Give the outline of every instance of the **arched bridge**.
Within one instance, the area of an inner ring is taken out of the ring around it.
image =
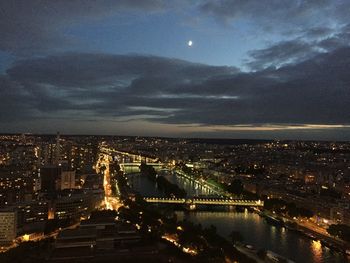
[[[178,204],[199,205],[214,205],[235,206],[241,206],[262,207],[264,204],[264,202],[260,200],[237,199],[233,199],[213,198],[172,198],[150,197],[144,197],[144,200],[149,203],[170,204]]]

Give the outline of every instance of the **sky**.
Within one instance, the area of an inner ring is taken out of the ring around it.
[[[95,134],[186,137],[274,139],[350,140],[350,1],[346,0],[178,0],[174,1],[152,0],[25,0],[0,0],[0,132],[36,133]]]

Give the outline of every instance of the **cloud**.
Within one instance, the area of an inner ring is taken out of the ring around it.
[[[319,27],[314,27],[304,30],[302,30],[302,33],[304,33],[306,38],[317,39],[327,37],[330,35],[332,35],[334,33],[334,29],[333,29],[329,27],[321,26],[317,26]]]
[[[348,14],[350,10],[350,1],[332,0],[285,1],[273,0],[266,2],[258,0],[248,0],[244,1],[236,0],[225,0],[185,1],[147,0],[121,0],[117,1],[109,0],[94,1],[90,0],[63,0],[59,1],[39,0],[2,0],[0,4],[0,30],[1,34],[0,43],[0,50],[27,57],[33,55],[46,55],[55,52],[63,52],[67,50],[77,50],[81,45],[80,38],[69,31],[80,25],[91,25],[110,17],[138,12],[136,14],[151,14],[162,11],[171,11],[177,14],[195,13],[200,20],[204,17],[214,17],[226,23],[236,25],[237,28],[243,25],[243,30],[250,28],[256,33],[265,33],[277,32],[290,36],[308,30],[308,37],[330,37],[335,29],[348,22]]]
[[[199,4],[199,9],[202,13],[213,16],[220,20],[230,24],[234,24],[238,21],[245,21],[260,28],[271,31],[293,31],[297,32],[301,28],[306,28],[319,27],[329,23],[342,23],[349,20],[345,14],[350,8],[350,4],[348,1],[338,0],[306,0],[302,1],[292,0],[288,1],[274,0],[267,1],[251,0],[242,1],[238,0],[207,0]]]
[[[1,96],[0,111],[0,118],[1,122],[7,122],[28,117],[32,117],[33,112],[31,112],[33,109],[32,101],[32,97],[25,91],[21,85],[17,85],[16,82],[11,81],[7,76],[0,75],[0,92]]]
[[[315,55],[317,52],[316,46],[306,42],[299,40],[292,40],[288,41],[283,41],[263,49],[250,51],[248,55],[249,55],[251,59],[247,64],[250,68],[257,70],[273,66],[274,67],[279,67],[285,64],[295,63],[302,61]]]
[[[296,64],[304,61],[309,60],[318,55],[331,52],[345,47],[349,47],[350,33],[350,24],[346,24],[338,29],[332,29],[325,27],[321,27],[302,30],[299,35],[289,40],[284,40],[270,45],[264,48],[250,51],[248,53],[249,58],[245,60],[246,65],[253,70],[261,70],[270,67],[279,67],[290,64]]]
[[[234,73],[238,71],[236,67],[216,66],[212,66],[175,59],[152,56],[136,55],[118,55],[94,53],[66,53],[61,55],[51,56],[43,58],[29,59],[18,61],[14,66],[7,70],[7,74],[12,78],[23,83],[32,83],[48,85],[60,87],[63,89],[89,89],[96,86],[108,88],[108,87],[119,90],[129,86],[136,92],[144,93],[145,91],[156,90],[171,88],[176,84],[176,88],[186,88],[186,85],[194,84],[210,77],[220,77],[220,76]],[[141,85],[146,84],[147,89]]]
[[[14,84],[27,92],[28,99],[26,104],[47,117],[54,112],[73,111],[83,113],[89,112],[90,116],[97,117],[147,115],[160,117],[169,114],[169,105],[164,105],[161,111],[152,107],[152,100],[158,100],[167,99],[181,101],[184,97],[192,98],[197,97],[200,83],[209,79],[238,73],[237,69],[233,67],[225,67],[211,66],[174,59],[151,56],[70,53],[57,56],[50,56],[43,58],[22,60],[17,62],[14,66],[7,70],[6,75],[7,82],[3,85],[3,90],[11,90]],[[176,99],[171,99],[172,96],[180,96]],[[2,98],[6,100],[6,95]],[[13,103],[17,105],[15,99]],[[216,98],[212,96],[207,98]]]
[[[349,101],[350,30],[348,14],[350,10],[350,2],[337,0],[291,1],[272,0],[267,3],[259,0],[233,1],[223,0],[190,2],[186,1],[176,2],[156,0],[115,1],[109,0],[94,1],[74,0],[51,1],[33,0],[0,0],[0,50],[13,54],[17,60],[0,76],[0,128],[23,123],[41,125],[47,120],[62,124],[67,120],[78,130],[81,123],[86,128],[93,122],[104,123],[128,123],[135,128],[137,122],[170,130],[174,127],[190,127],[199,132],[216,131],[223,134],[234,131],[252,131],[289,130],[310,130],[348,127],[350,118]],[[259,49],[251,50],[245,63],[253,71],[243,72],[235,67],[206,65],[178,59],[134,54],[122,55],[100,53],[64,52],[78,46],[79,39],[67,33],[76,26],[93,24],[123,13],[151,13],[169,10],[170,7],[178,8],[184,13],[189,10],[202,17],[213,17],[229,26],[226,31],[239,28],[246,33],[262,33],[272,41],[267,44],[258,36]]]
[[[108,0],[95,1],[89,0],[63,0],[57,1],[43,0],[29,0],[25,1],[17,0],[2,0],[0,3],[0,30],[1,34],[0,43],[0,49],[6,51],[17,54],[24,55],[39,53],[50,51],[62,51],[64,46],[70,46],[74,45],[76,40],[64,34],[63,29],[82,22],[92,20],[96,21],[104,17],[115,15],[122,11],[132,11],[153,12],[162,9],[164,5],[162,0],[135,0],[131,1],[125,0],[118,1]]]
[[[294,64],[250,72],[241,72],[233,67],[222,67],[193,63],[182,60],[152,56],[73,53],[19,61],[1,77],[1,124],[5,125],[13,120],[52,118],[64,118],[78,122],[106,120],[120,122],[140,120],[156,123],[182,125],[219,126],[252,125],[256,127],[270,125],[298,126],[313,125],[349,125],[350,115],[348,104],[350,100],[350,78],[348,73],[350,62],[350,48],[345,47],[329,53],[318,54],[313,57]]]

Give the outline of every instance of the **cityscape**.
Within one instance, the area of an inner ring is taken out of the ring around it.
[[[115,262],[188,263],[348,263],[350,259],[350,0],[149,0],[0,0],[0,263],[106,263]]]
[[[0,222],[2,253],[0,257],[15,262],[26,253],[28,262],[81,262],[85,261],[108,262],[117,259],[127,262],[146,260],[153,262],[194,262],[206,260],[217,262],[345,262],[349,256],[350,194],[350,142],[285,141],[208,139],[185,139],[146,137],[57,135],[1,135],[0,153],[1,167]]]

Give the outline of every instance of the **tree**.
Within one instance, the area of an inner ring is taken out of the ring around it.
[[[327,230],[328,233],[333,236],[338,237],[346,241],[350,242],[350,227],[344,224],[331,224]]]
[[[243,185],[241,181],[242,180],[236,179],[232,181],[231,185],[228,186],[228,191],[229,191],[234,194],[239,195],[241,195],[243,192]]]
[[[312,212],[311,210],[304,208],[299,208],[298,211],[299,209],[298,213],[299,211],[300,216],[310,218],[314,216],[313,210]]]

